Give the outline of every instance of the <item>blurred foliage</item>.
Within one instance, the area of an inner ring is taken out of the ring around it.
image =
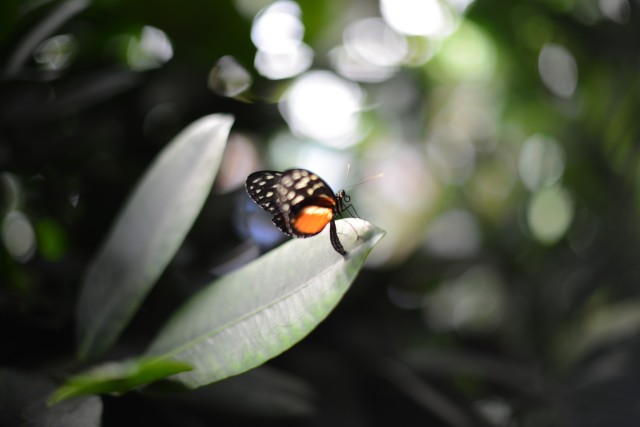
[[[191,425],[259,423],[316,425],[570,426],[636,426],[640,391],[634,376],[640,351],[639,238],[640,183],[638,58],[640,34],[640,4],[634,0],[440,1],[452,15],[452,31],[435,36],[407,35],[388,39],[407,52],[399,63],[378,67],[388,74],[375,81],[342,75],[361,92],[357,138],[339,146],[296,132],[293,113],[276,101],[296,84],[296,75],[276,80],[261,75],[254,64],[257,49],[251,35],[254,17],[269,1],[192,2],[104,0],[30,1],[6,0],[0,3],[0,237],[0,318],[4,340],[0,363],[6,369],[58,378],[73,369],[75,305],[83,275],[136,181],[159,151],[179,130],[201,116],[217,112],[234,114],[237,123],[217,183],[187,239],[109,358],[138,355],[173,309],[213,277],[239,266],[279,239],[264,232],[260,241],[251,226],[255,215],[241,185],[246,175],[261,168],[307,167],[340,184],[347,163],[352,162],[357,181],[384,171],[386,177],[349,189],[359,214],[388,233],[338,309],[304,341],[268,364],[268,381],[242,376],[178,398],[131,395],[103,398],[103,425]],[[350,24],[381,15],[381,2],[370,0],[298,2],[305,42],[314,53],[310,70],[334,70]],[[248,90],[234,98],[218,92],[211,73],[222,56],[232,56],[251,78]],[[253,385],[273,398],[273,411],[265,410],[254,395],[242,401]],[[215,398],[238,396],[233,405],[208,405]],[[315,114],[328,115],[343,106],[338,102]],[[10,382],[29,384],[13,373]]]

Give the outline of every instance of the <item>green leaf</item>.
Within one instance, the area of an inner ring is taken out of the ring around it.
[[[208,194],[219,167],[233,119],[226,115],[210,115],[196,121],[179,134],[158,156],[139,183],[88,270],[84,279],[77,309],[78,338],[79,342],[78,355],[81,360],[97,357],[108,349],[123,330],[147,294],[176,252],[199,212]]]
[[[178,361],[172,360],[154,359],[142,358],[144,359],[119,362],[113,362],[100,365],[86,372],[72,377],[49,398],[48,403],[52,405],[74,397],[96,394],[113,393],[120,394],[140,386],[145,385],[174,374],[191,370],[191,365]]]
[[[244,267],[212,283],[191,298],[171,319],[152,344],[147,354],[152,357],[177,359],[193,364],[194,370],[172,378],[187,387],[194,388],[241,373],[257,366],[285,351],[311,332],[333,309],[352,283],[374,244],[383,236],[384,232],[363,220],[350,219],[337,222],[340,238],[348,253],[346,259],[335,252],[329,242],[328,227],[318,236],[307,239],[294,239]]]
[[[572,324],[559,328],[556,339],[556,354],[563,365],[570,366],[577,363],[596,351],[629,339],[640,331],[640,300],[636,299],[613,303],[609,302],[594,302],[586,311],[582,317]]]

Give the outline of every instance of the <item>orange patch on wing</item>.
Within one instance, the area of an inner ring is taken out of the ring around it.
[[[303,208],[292,223],[292,228],[301,233],[311,235],[316,234],[323,230],[326,225],[333,219],[333,211],[329,208],[317,206],[308,206]]]

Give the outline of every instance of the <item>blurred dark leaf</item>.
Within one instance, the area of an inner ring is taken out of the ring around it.
[[[303,417],[313,414],[316,410],[314,402],[316,395],[311,385],[303,380],[272,367],[264,365],[244,373],[198,389],[176,394],[170,397],[171,401],[175,401],[195,409],[212,413],[222,413],[232,416],[259,418]]]
[[[98,396],[85,397],[62,403],[53,407],[48,406],[47,398],[55,388],[54,383],[44,375],[6,369],[1,369],[0,374],[0,425],[5,426],[54,427],[96,427],[101,425],[102,405],[102,400]]]

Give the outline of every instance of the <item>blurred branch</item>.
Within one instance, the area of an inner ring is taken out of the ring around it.
[[[458,427],[471,427],[478,424],[466,411],[463,407],[455,403],[429,384],[407,366],[391,359],[384,359],[380,358],[377,362],[377,372],[411,399],[426,410],[434,414],[451,426]]]
[[[547,379],[533,368],[503,360],[499,360],[494,356],[482,356],[470,353],[440,352],[431,349],[427,351],[415,350],[405,353],[403,358],[408,364],[419,372],[424,373],[442,375],[446,377],[461,373],[485,379],[494,383],[504,385],[528,394],[539,392],[552,389]]]

